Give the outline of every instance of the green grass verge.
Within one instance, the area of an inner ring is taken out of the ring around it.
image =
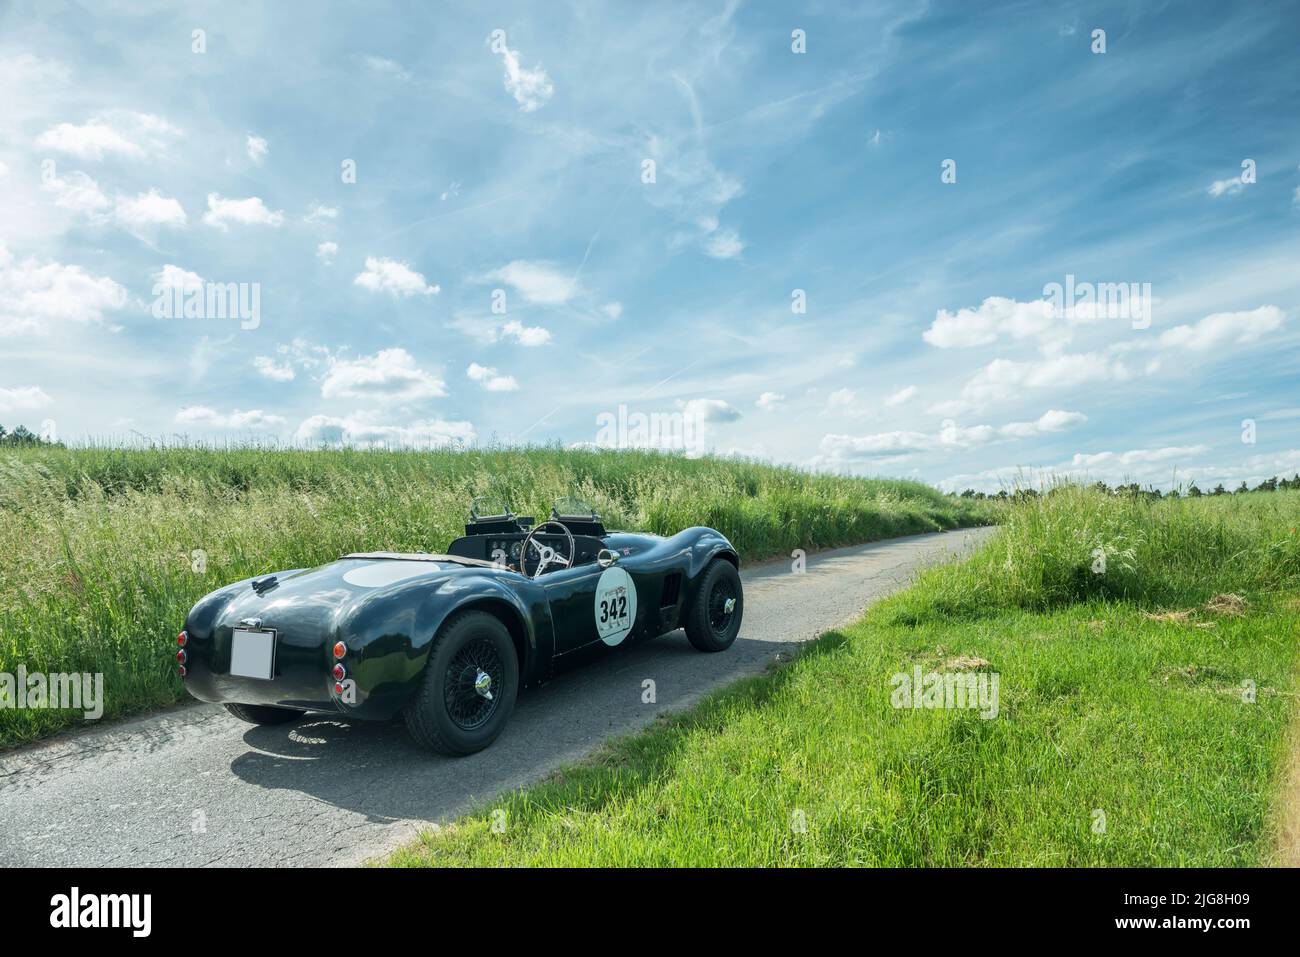
[[[672,533],[693,525],[712,525],[728,535],[746,559],[981,523],[993,513],[989,505],[953,498],[917,482],[821,477],[744,461],[694,460],[645,452],[596,452],[549,449],[412,452],[165,448],[143,450],[35,448],[0,453],[0,672],[103,672],[106,716],[118,716],[164,706],[185,696],[174,666],[174,637],[194,601],[223,584],[268,571],[321,564],[355,550],[439,551],[461,532],[470,500],[475,495],[502,496],[522,512],[545,515],[555,498],[575,494],[593,502],[611,527]],[[78,711],[0,709],[0,748],[84,722]]]
[[[1269,862],[1274,804],[1293,707],[1299,607],[1287,593],[1300,581],[1299,493],[1262,494],[1225,499],[1146,502],[1064,489],[1011,510],[995,540],[970,561],[933,570],[850,628],[825,636],[787,666],[716,693],[694,709],[617,742],[534,787],[512,793],[396,853],[387,863],[399,866],[476,865],[1251,865]],[[985,720],[972,710],[896,709],[891,704],[893,675],[976,668],[999,675],[998,716]],[[1246,599],[1243,608],[1205,604],[1224,592]],[[1106,557],[1105,572],[1093,572],[1099,550]]]

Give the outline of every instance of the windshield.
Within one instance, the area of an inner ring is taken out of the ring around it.
[[[471,520],[475,521],[483,517],[505,516],[513,514],[505,499],[497,495],[482,495],[474,498],[471,503],[470,514]]]
[[[590,503],[576,495],[560,496],[555,501],[553,507],[553,514],[565,517],[571,517],[594,518],[598,516],[595,509]]]

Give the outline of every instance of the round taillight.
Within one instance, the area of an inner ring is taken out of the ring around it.
[[[183,666],[187,660],[187,652],[183,649],[179,649],[176,656],[178,662]]]
[[[187,632],[182,630],[177,637],[177,644],[182,647],[186,646],[188,639]]]
[[[179,676],[183,678],[187,675],[187,668],[183,665],[179,665],[178,670]]]
[[[344,686],[340,683],[336,682],[334,689],[336,695],[342,695],[344,691]]]
[[[336,664],[333,668],[333,675],[336,680],[341,682],[346,675],[346,670],[342,664]]]
[[[333,648],[333,656],[337,659],[341,659],[345,656],[347,649],[345,644],[341,641],[338,641]]]

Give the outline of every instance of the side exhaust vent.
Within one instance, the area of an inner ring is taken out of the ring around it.
[[[674,572],[664,576],[662,588],[660,607],[666,607],[675,606],[678,601],[682,576],[680,572]]]

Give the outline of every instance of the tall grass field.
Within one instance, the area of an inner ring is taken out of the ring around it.
[[[576,495],[593,503],[610,527],[670,534],[693,525],[713,525],[729,537],[746,560],[986,522],[989,509],[913,482],[826,477],[741,461],[684,458],[645,452],[604,452],[549,449],[418,452],[171,448],[137,449],[37,447],[0,452],[0,672],[103,673],[105,716],[118,716],[171,704],[185,695],[174,665],[174,637],[194,601],[219,586],[257,574],[329,562],[353,550],[441,551],[462,531],[472,496],[487,495],[506,500],[520,513],[544,516],[557,498]],[[84,722],[80,712],[0,708],[0,748]]]
[[[1154,501],[1067,486],[1009,508],[994,539],[970,560],[929,570],[909,589],[875,606],[855,625],[817,640],[787,667],[718,692],[693,709],[605,747],[590,760],[496,801],[406,847],[388,862],[400,866],[480,865],[1007,866],[1040,865],[1260,865],[1278,861],[1282,783],[1295,707],[1300,618],[1300,492],[1283,492]],[[997,708],[917,707],[915,697],[896,697],[897,677],[918,672],[998,678]]]

